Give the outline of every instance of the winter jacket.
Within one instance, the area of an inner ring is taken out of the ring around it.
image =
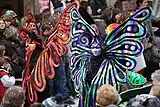
[[[147,101],[146,107],[160,107],[160,96],[152,98]]]
[[[62,0],[51,0],[52,4],[53,2],[54,9],[56,9],[63,6],[62,2],[60,1]]]

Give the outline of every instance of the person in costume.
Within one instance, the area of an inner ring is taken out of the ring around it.
[[[75,88],[78,93],[79,93],[80,97],[79,106],[84,107],[96,107],[96,92],[98,88],[104,84],[110,84],[114,86],[118,92],[119,93],[121,93],[121,85],[128,84],[128,78],[127,71],[132,72],[133,72],[136,65],[137,64],[136,57],[140,55],[143,51],[143,46],[141,42],[138,40],[146,36],[147,31],[145,26],[144,25],[145,22],[150,19],[151,15],[151,10],[148,8],[142,8],[137,11],[132,15],[122,24],[118,26],[112,31],[110,31],[109,35],[106,35],[106,37],[105,41],[101,42],[102,41],[98,38],[99,36],[91,27],[80,15],[76,9],[72,10],[72,14],[71,16],[73,21],[72,30],[72,34],[71,57],[71,73],[72,79],[74,82]],[[93,63],[91,61],[93,57],[98,60],[102,59],[100,62],[99,66],[96,66],[98,69],[93,70],[94,74],[93,79],[89,82],[87,77],[89,69],[88,70],[89,63]],[[135,80],[137,81],[132,81],[136,84],[139,83],[139,79]],[[104,57],[100,57],[101,53]],[[142,84],[146,82],[142,81]],[[104,44],[104,49],[103,47]]]
[[[70,79],[70,71],[67,69],[69,65],[67,65],[68,61],[67,63],[67,55],[63,55],[61,59],[60,58],[61,62],[59,66],[55,68],[55,78],[51,79],[48,79],[47,82],[48,86],[47,89],[49,92],[49,96],[57,95],[58,94],[62,94],[64,102],[67,103],[74,104],[73,100],[72,102],[69,96],[72,95],[69,93],[72,93],[68,86],[70,85],[67,84],[68,79]],[[50,31],[52,27],[54,27],[56,24],[60,16],[60,13],[56,12],[55,13],[54,15],[53,13],[52,19],[53,17],[52,21],[53,19],[52,23],[50,20],[46,20],[46,19],[42,21],[42,32],[46,32]],[[43,33],[44,38],[45,38],[44,40],[47,44],[48,37],[49,36],[47,36]],[[67,78],[67,74],[69,75]]]
[[[77,8],[78,6],[77,2],[75,1],[67,7],[61,15],[60,18],[57,23],[56,26],[52,27],[50,31],[43,32],[44,35],[48,36],[46,44],[43,40],[42,36],[36,24],[35,19],[31,13],[30,12],[28,13],[27,24],[20,29],[20,34],[22,39],[26,41],[26,65],[23,76],[23,80],[22,85],[26,92],[27,99],[29,103],[33,103],[39,101],[40,101],[40,95],[44,92],[47,86],[47,81],[48,79],[52,79],[54,78],[56,74],[55,69],[59,67],[61,63],[61,59],[63,55],[67,52],[67,48],[66,45],[70,40],[70,29],[72,22],[70,16],[70,12],[72,8]],[[43,99],[41,99],[41,100],[45,100]]]

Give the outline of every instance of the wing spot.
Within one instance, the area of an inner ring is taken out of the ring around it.
[[[132,51],[136,49],[136,47],[135,46],[131,46],[130,48]]]
[[[125,49],[128,49],[129,47],[129,45],[125,45]]]
[[[130,26],[128,26],[127,31],[131,31],[132,29],[132,27]]]
[[[85,26],[82,26],[82,29],[85,30]]]
[[[130,63],[128,62],[126,62],[126,66],[130,66]]]

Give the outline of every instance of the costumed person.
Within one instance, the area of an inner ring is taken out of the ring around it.
[[[61,62],[59,66],[60,67],[55,67],[55,77],[52,79],[47,79],[47,83],[48,85],[47,89],[49,93],[49,96],[53,96],[53,95],[55,96],[57,94],[62,94],[64,102],[64,103],[73,104],[75,103],[70,99],[70,93],[74,91],[73,90],[69,90],[68,86],[70,85],[67,84],[69,79],[70,79],[70,70],[69,72],[67,68],[66,70],[66,66],[70,66],[65,64],[67,64],[67,55],[63,55],[60,60]],[[60,12],[59,14],[56,10],[55,14],[53,14],[52,19],[53,17],[53,21],[45,20],[47,19],[43,20],[42,25],[42,31],[44,32],[48,32],[52,29],[51,28],[55,26],[58,21],[58,20],[60,17]],[[46,44],[48,40],[48,36],[45,35],[45,33],[43,33],[45,40]],[[69,75],[67,78],[67,74]]]
[[[121,93],[121,85],[125,85],[124,84],[128,85],[128,77],[127,72],[135,73],[134,72],[134,67],[135,69],[137,63],[136,58],[137,57],[142,54],[143,50],[143,46],[141,42],[139,40],[145,37],[147,33],[147,30],[145,25],[143,24],[147,21],[150,20],[151,16],[151,9],[146,7],[138,10],[132,15],[122,24],[117,27],[107,35],[105,41],[102,42],[102,40],[98,38],[100,37],[83,18],[78,12],[76,9],[73,9],[71,13],[72,21],[73,19],[72,31],[71,60],[71,73],[72,79],[74,82],[75,88],[77,92],[78,92],[80,97],[79,106],[82,107],[96,107],[96,92],[99,87],[105,84],[109,84],[113,86],[118,92],[119,93]],[[87,76],[90,70],[88,66],[93,64],[91,60],[93,57],[99,61],[101,53],[103,57],[101,61],[100,61],[98,66],[96,66],[98,69],[93,70],[94,74],[90,82],[88,80]],[[141,82],[138,78],[135,82],[133,78],[132,85],[133,85]],[[145,83],[145,78],[142,82],[142,84]],[[140,83],[139,86],[141,85]]]
[[[26,23],[25,25],[24,23],[22,24],[26,26],[22,26],[21,30],[20,28],[21,38],[24,40],[26,40],[26,58],[25,56],[26,62],[25,71],[23,73],[23,77],[22,86],[25,90],[26,91],[26,95],[29,94],[29,90],[27,86],[27,82],[29,81],[25,80],[25,79],[29,78],[31,72],[35,65],[37,60],[38,60],[38,58],[41,54],[42,51],[44,47],[43,46],[42,37],[39,30],[37,25],[36,24],[35,18],[33,16],[29,11],[28,14],[28,15],[26,20],[22,20],[27,22]],[[45,96],[42,92],[42,95],[40,93],[38,97],[40,101],[42,101],[47,97],[46,93]],[[27,98],[28,101],[31,99]],[[28,102],[31,103],[33,102]],[[42,97],[42,100],[41,98]]]
[[[54,78],[56,74],[54,69],[59,67],[61,63],[61,57],[67,52],[67,48],[66,45],[70,40],[70,30],[72,23],[72,21],[70,17],[70,12],[73,8],[77,8],[78,6],[77,1],[75,1],[67,7],[61,15],[60,18],[57,23],[56,26],[52,27],[50,31],[44,32],[44,35],[48,36],[47,44],[46,42],[45,44],[42,38],[42,34],[40,33],[33,16],[29,11],[28,15],[27,24],[21,28],[20,32],[22,39],[26,41],[26,67],[24,71],[22,85],[26,92],[27,99],[29,103],[33,103],[41,100],[45,100],[43,95],[43,99],[40,99],[40,95],[44,92],[46,96],[45,90],[47,85],[47,79],[52,79]]]
[[[1,89],[0,94],[0,102],[2,102],[2,99],[7,89],[8,88],[14,85],[15,83],[15,78],[12,76],[11,75],[9,71],[11,67],[10,64],[10,59],[8,57],[4,56],[2,57],[0,57],[0,91]]]

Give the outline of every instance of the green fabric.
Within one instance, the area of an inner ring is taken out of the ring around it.
[[[146,79],[141,75],[137,73],[133,72],[129,72],[128,77],[128,79],[131,85],[134,87],[140,86],[146,83]]]

